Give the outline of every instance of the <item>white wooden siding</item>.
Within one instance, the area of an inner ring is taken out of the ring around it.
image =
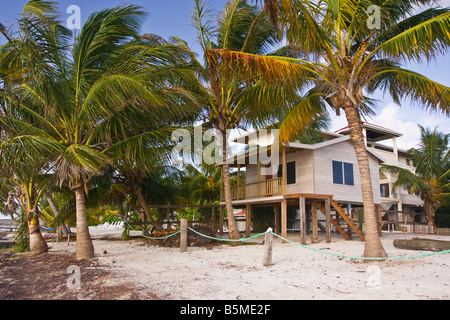
[[[355,152],[352,145],[348,140],[338,143],[314,150],[315,193],[318,194],[333,195],[335,200],[362,203],[361,181],[358,164]],[[354,172],[354,186],[335,184],[333,183],[332,160],[345,162],[353,164]],[[381,204],[379,181],[379,170],[378,159],[369,154],[369,163],[371,170],[372,181],[374,196],[374,200],[375,204]]]
[[[286,186],[286,194],[305,193],[327,195],[333,195],[335,200],[357,203],[363,203],[359,168],[355,152],[350,141],[346,140],[338,143],[333,144],[312,150],[301,150],[286,154],[286,163],[296,161],[296,184],[291,184]],[[353,164],[355,186],[350,186],[337,184],[333,184],[332,160],[345,162]],[[381,203],[380,190],[379,167],[378,160],[374,155],[369,155],[369,160],[371,171],[375,205]],[[248,184],[257,182],[257,165],[248,165],[246,170],[246,183]],[[261,177],[262,182],[265,177]],[[272,178],[276,178],[275,174]]]

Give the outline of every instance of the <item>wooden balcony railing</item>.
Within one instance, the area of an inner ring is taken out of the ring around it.
[[[231,196],[232,200],[242,200],[256,198],[273,196],[282,194],[282,178],[277,178],[248,184],[236,186],[231,187]],[[225,201],[224,191],[222,188],[221,193],[221,201]]]

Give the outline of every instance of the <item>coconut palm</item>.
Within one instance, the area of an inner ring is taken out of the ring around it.
[[[16,192],[8,192],[8,202],[7,206],[10,206],[11,202],[14,204],[16,200],[22,209],[23,217],[27,221],[22,221],[23,225],[28,225],[28,235],[22,238],[28,239],[29,243],[26,247],[30,249],[32,253],[42,253],[48,250],[47,244],[40,231],[39,217],[40,217],[39,203],[47,186],[51,180],[53,176],[31,169],[40,161],[31,159],[23,153],[19,141],[11,139],[0,143],[0,183],[3,185],[9,185],[12,190]],[[7,208],[8,214],[13,215],[18,208],[17,204],[11,208]]]
[[[260,125],[269,119],[275,118],[273,112],[279,105],[285,105],[288,98],[296,97],[294,90],[287,91],[278,85],[267,81],[273,74],[269,67],[260,74],[253,72],[245,73],[251,69],[243,63],[234,65],[215,53],[226,52],[236,52],[254,55],[265,55],[278,43],[279,39],[275,30],[269,23],[265,11],[242,0],[234,0],[227,2],[226,6],[216,17],[208,7],[206,1],[196,0],[194,12],[192,16],[193,24],[198,32],[198,38],[204,54],[206,66],[197,65],[204,80],[207,84],[203,94],[204,104],[204,117],[210,125],[220,132],[222,140],[222,170],[227,214],[231,240],[240,238],[232,212],[230,177],[229,166],[227,162],[227,156],[228,131],[238,127],[243,127],[247,124]],[[263,77],[259,76],[264,73]]]
[[[379,89],[390,95],[398,105],[404,99],[410,99],[421,107],[430,110],[439,110],[448,116],[450,109],[450,88],[429,79],[423,75],[402,67],[402,63],[415,62],[424,60],[429,61],[447,50],[450,43],[450,8],[431,7],[435,1],[427,0],[408,1],[330,0],[325,1],[285,0],[264,0],[265,7],[278,29],[285,31],[289,49],[304,59],[288,57],[281,60],[291,65],[279,64],[279,69],[289,76],[296,75],[310,82],[309,90],[305,92],[304,98],[287,116],[280,128],[280,137],[284,141],[297,134],[305,125],[313,114],[325,114],[330,109],[338,114],[345,113],[349,126],[351,139],[356,152],[361,178],[366,224],[366,231],[364,257],[385,257],[386,253],[379,238],[376,219],[368,155],[362,129],[362,117],[374,114],[374,101],[367,96]],[[257,56],[236,52],[215,50],[214,55],[247,73],[249,69],[260,70],[261,75],[274,69],[273,58]],[[417,5],[424,5],[427,9],[417,12]],[[379,11],[379,15],[374,15],[372,10]],[[272,63],[272,68],[265,67]]]
[[[89,188],[89,180],[112,164],[111,152],[136,143],[158,144],[158,136],[149,131],[149,123],[169,124],[171,119],[180,118],[189,112],[190,104],[185,102],[191,98],[182,87],[193,72],[179,66],[184,65],[189,55],[184,49],[172,44],[162,44],[157,36],[151,35],[139,36],[139,30],[145,15],[141,7],[129,5],[102,10],[90,16],[70,47],[68,43],[70,32],[59,23],[53,2],[31,1],[46,4],[46,13],[31,11],[21,19],[19,39],[20,46],[10,45],[10,51],[24,78],[14,89],[14,95],[18,117],[2,116],[1,121],[13,136],[26,135],[27,146],[34,145],[39,147],[39,155],[45,156],[60,185],[66,183],[75,194],[77,222],[77,259],[91,259],[94,255],[94,249],[90,238],[86,216],[85,195]]]
[[[413,148],[408,151],[411,158],[414,172],[407,169],[394,166],[382,166],[382,172],[388,172],[397,176],[397,179],[393,185],[394,190],[400,187],[410,188],[411,192],[415,194],[419,194],[424,203],[424,207],[426,215],[426,219],[429,226],[435,226],[435,211],[442,205],[444,205],[444,200],[450,196],[450,185],[449,181],[450,171],[450,160],[448,144],[450,138],[450,134],[445,134],[434,129],[425,128],[419,125],[421,133],[421,139],[418,148]]]
[[[163,230],[160,223],[153,218],[148,206],[149,203],[161,205],[175,201],[175,183],[179,174],[178,169],[168,165],[169,161],[168,156],[164,156],[161,158],[157,156],[157,150],[144,147],[145,160],[134,162],[127,161],[128,155],[115,154],[114,158],[118,162],[115,166],[117,172],[114,176],[115,184],[119,189],[123,190],[123,194],[126,195],[127,203],[130,207],[136,207],[142,209],[136,211],[144,223],[149,221],[153,228],[160,231]],[[143,227],[143,234],[147,235],[147,228]],[[142,149],[138,152],[142,153]]]
[[[27,78],[31,79],[37,71],[46,72],[46,64],[42,59],[45,54],[51,54],[48,46],[43,46],[40,51],[32,55],[32,47],[36,48],[37,43],[26,37],[24,32],[22,39],[13,38],[3,25],[0,25],[0,32],[7,38],[8,42],[0,48],[0,102],[1,108],[0,115],[2,119],[0,126],[0,163],[2,184],[10,183],[22,208],[23,216],[25,220],[20,223],[28,226],[28,236],[21,237],[29,241],[29,245],[23,246],[35,253],[41,253],[47,251],[47,244],[40,232],[39,217],[39,202],[52,177],[49,173],[49,168],[36,142],[31,141],[25,132],[36,134],[40,130],[32,128],[32,124],[20,122],[19,118],[27,118],[27,113],[19,115],[17,108],[21,105],[10,96],[17,85],[24,85]],[[19,21],[19,27],[31,31],[29,24],[34,23],[33,30],[43,32],[39,35],[49,30],[49,26],[57,23],[51,14],[56,12],[53,7],[44,2],[38,1],[30,1],[24,8],[22,17]],[[19,56],[25,54],[29,57],[30,66],[25,73],[24,62]],[[48,13],[48,19],[45,24],[43,19]],[[49,39],[42,39],[41,44],[46,43]],[[39,17],[37,20],[32,17]],[[23,148],[26,144],[27,148]]]
[[[191,191],[191,198],[193,203],[198,204],[208,204],[213,205],[216,201],[220,200],[220,190],[222,182],[221,173],[221,167],[216,167],[204,165],[200,169],[193,167],[191,174],[193,177],[189,184],[189,188]]]

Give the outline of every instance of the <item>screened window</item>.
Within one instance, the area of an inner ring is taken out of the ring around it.
[[[354,167],[352,163],[348,163],[339,161],[333,161],[332,163],[333,175],[333,183],[336,184],[341,184],[345,185],[354,186]]]
[[[287,184],[295,184],[296,182],[296,164],[294,160],[293,162],[286,163],[286,176],[287,174],[286,180]],[[282,165],[279,166],[278,174],[278,178],[281,178],[282,176]]]

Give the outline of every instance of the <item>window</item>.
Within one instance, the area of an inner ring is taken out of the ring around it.
[[[295,184],[296,182],[296,165],[295,160],[294,162],[290,162],[286,164],[286,176],[287,174],[286,180],[288,185],[291,184]],[[278,174],[278,178],[281,178],[282,176],[282,165],[279,166]]]
[[[389,186],[389,184],[381,184],[380,187],[380,193],[381,197],[386,197],[384,198],[390,197]]]
[[[344,184],[350,186],[354,186],[354,173],[353,164],[339,161],[333,161],[332,163],[333,175],[333,183],[336,184]]]
[[[344,167],[344,179],[345,185],[354,186],[354,179],[353,168],[353,164],[349,163],[343,163]]]
[[[333,161],[333,183],[336,184],[343,184],[343,167],[342,162],[337,161]]]

